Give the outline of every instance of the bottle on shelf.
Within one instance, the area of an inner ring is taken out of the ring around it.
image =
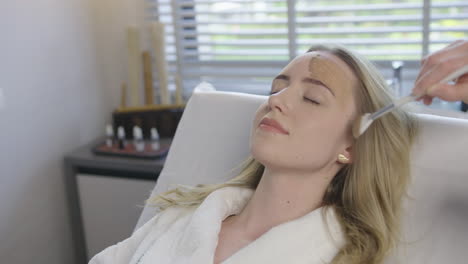
[[[124,128],[121,126],[119,126],[118,129],[117,133],[118,137],[119,149],[125,149],[126,145],[125,132]]]
[[[114,136],[114,131],[112,125],[108,124],[107,123],[105,131],[106,139],[106,146],[110,148],[113,146]]]
[[[140,127],[136,126],[134,126],[133,129],[133,143],[137,152],[143,152],[145,147],[145,143],[144,143],[142,130]]]
[[[151,146],[153,150],[156,150],[160,148],[160,141],[159,143],[160,138],[159,134],[156,128],[154,127],[152,127],[150,131],[151,133]]]

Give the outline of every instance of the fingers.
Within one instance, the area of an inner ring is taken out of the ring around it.
[[[465,65],[468,65],[468,42],[462,47],[465,49],[457,49],[458,53],[453,53],[453,50],[448,50],[451,52],[446,52],[444,57],[439,57],[437,63],[431,65],[427,65],[434,62],[428,59],[423,67],[425,68],[423,73],[421,70],[420,76],[416,80],[415,87],[412,91],[416,94],[423,94],[428,89],[437,84],[450,74],[457,70]]]
[[[446,49],[448,49],[459,46],[461,44],[466,41],[461,39],[453,42],[448,45],[443,49],[431,54],[427,55],[421,60],[420,65],[424,65],[424,64],[430,56],[432,56],[438,53],[442,53],[446,51]]]
[[[468,83],[461,83],[453,85],[449,84],[445,84],[437,86],[435,89],[431,90],[430,94],[427,96],[434,97],[438,97],[443,100],[448,101],[463,101],[468,104]]]
[[[425,105],[430,105],[432,103],[433,99],[433,97],[426,95],[422,97],[417,100],[422,100]]]
[[[455,84],[442,84],[436,85],[427,90],[427,94],[417,100],[421,100],[427,105],[431,104],[434,97],[438,97],[443,100],[448,101],[463,101],[468,104],[468,74],[460,76],[457,80]]]
[[[463,66],[468,64],[468,41],[457,41],[443,49],[432,54],[424,59],[423,65],[415,83],[415,88],[413,89],[413,93],[418,94],[422,94],[430,87],[439,83],[443,79],[450,74]]]
[[[421,64],[422,66],[419,74],[417,79],[424,74],[434,66],[445,60],[447,57],[451,57],[462,54],[468,52],[468,40],[457,40],[446,47],[442,49],[428,55],[421,60]]]

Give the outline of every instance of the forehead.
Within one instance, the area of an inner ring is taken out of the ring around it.
[[[345,94],[353,96],[352,94],[358,81],[356,76],[348,65],[338,57],[328,52],[320,51],[315,51],[313,52],[309,52],[298,56],[289,63],[283,71],[285,75],[296,76],[292,78],[310,77],[322,81],[336,93],[340,98],[344,99],[349,96],[342,97],[341,95]]]
[[[355,78],[354,74],[348,65],[337,56],[325,51],[313,51],[298,56],[292,60],[288,66],[295,67],[299,67],[305,71],[303,72],[314,72],[320,74],[338,76],[343,76],[344,81],[352,79],[356,79]]]

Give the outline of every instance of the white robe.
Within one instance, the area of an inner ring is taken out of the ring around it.
[[[105,249],[90,260],[89,264],[203,264],[212,264],[218,241],[218,236],[222,221],[230,215],[240,213],[254,192],[254,190],[240,187],[225,187],[212,192],[198,207],[188,208],[173,206],[159,213],[134,232],[132,236],[123,241]],[[330,262],[344,243],[343,234],[333,210],[328,210],[327,218],[330,234],[327,230],[321,216],[322,208],[318,208],[303,216],[273,227],[261,236],[222,262],[224,264],[234,264],[263,263],[314,264]]]

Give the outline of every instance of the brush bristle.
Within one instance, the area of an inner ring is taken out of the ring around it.
[[[371,114],[370,113],[366,113],[357,119],[353,125],[352,133],[354,137],[354,138],[358,138],[359,136],[365,132],[372,122],[373,121],[369,118]]]
[[[362,116],[361,116],[357,118],[353,124],[352,130],[352,134],[354,138],[358,138],[360,135],[359,133],[360,129],[360,125],[362,120]]]

